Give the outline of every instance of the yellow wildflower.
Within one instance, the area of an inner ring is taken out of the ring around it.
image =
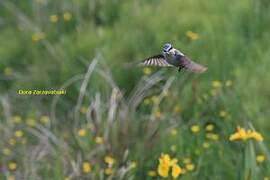
[[[32,40],[33,42],[37,42],[41,39],[39,39],[37,34],[33,34],[35,35],[32,35]]]
[[[177,106],[174,106],[173,112],[176,113],[180,113],[181,111],[181,107],[179,105],[175,105]]]
[[[98,144],[102,144],[103,142],[103,138],[99,136],[96,136],[95,139],[95,143]]]
[[[222,84],[219,80],[216,80],[212,81],[212,87],[217,89],[220,88],[221,88]]]
[[[17,164],[14,162],[9,162],[8,165],[8,169],[12,171],[15,171],[17,168]]]
[[[170,166],[177,164],[178,160],[177,158],[173,158],[172,160],[171,158]]]
[[[15,177],[13,176],[7,176],[7,179],[5,180],[15,180]]]
[[[50,120],[48,116],[44,115],[40,117],[40,119],[41,123],[46,124],[48,124]]]
[[[170,133],[172,136],[176,136],[178,133],[177,129],[176,128],[172,128],[174,129],[171,129]]]
[[[17,124],[21,123],[21,121],[22,121],[20,116],[17,115],[12,117],[13,122]]]
[[[213,131],[214,127],[214,125],[212,124],[208,124],[205,129],[207,130],[205,131]]]
[[[106,157],[105,155],[104,161],[109,165],[113,165],[115,162],[115,160],[112,156],[108,155]]]
[[[232,81],[230,80],[228,80],[225,82],[225,86],[229,87],[232,86]]]
[[[171,159],[171,158],[168,154],[164,154],[162,153],[159,159],[159,163],[157,171],[160,176],[165,178],[169,176],[169,172],[171,167],[172,167],[172,177],[175,178],[176,178],[181,174],[182,170],[181,168],[177,163],[178,160],[175,158]]]
[[[26,120],[26,124],[31,127],[33,127],[37,124],[36,123],[35,119],[31,118],[29,118]]]
[[[190,40],[194,40],[193,41],[198,39],[199,37],[200,36],[196,33],[191,31],[187,31],[186,34],[186,35]]]
[[[151,177],[155,177],[157,175],[156,171],[152,170],[148,171],[147,175]]]
[[[218,140],[219,139],[219,135],[214,133],[208,133],[206,134],[206,138],[207,138],[211,140]]]
[[[27,139],[25,138],[22,139],[22,144],[26,144],[27,143]]]
[[[262,180],[269,180],[269,178],[268,177],[264,177],[264,179]]]
[[[6,76],[10,76],[14,73],[13,72],[12,68],[8,67],[7,66],[4,70],[4,75]]]
[[[158,174],[162,177],[166,177],[164,178],[168,177],[169,169],[171,167],[165,164],[159,164],[158,167]]]
[[[218,141],[216,140],[219,140],[219,135],[214,133],[210,136],[210,139]]]
[[[132,168],[132,169],[137,167],[137,162],[136,161],[132,161],[130,164],[130,168]]]
[[[230,141],[241,140],[254,139],[258,141],[263,141],[263,138],[261,134],[255,131],[251,131],[251,130],[246,131],[244,128],[238,127],[237,128],[237,132],[234,133],[230,135],[229,139]]]
[[[156,109],[158,110],[155,110],[154,114],[157,119],[160,119],[162,115],[161,111],[159,110],[161,109]]]
[[[211,89],[210,92],[211,97],[212,96],[216,96],[218,92],[217,89]]]
[[[203,144],[203,148],[207,149],[207,147],[208,149],[210,145],[208,144],[210,143],[205,142]]]
[[[143,71],[144,75],[149,75],[153,72],[152,71],[149,67],[145,67],[144,69],[143,67]]]
[[[63,17],[64,21],[70,21],[72,17],[72,14],[70,12],[66,11],[65,13],[64,11]]]
[[[170,96],[170,91],[169,90],[165,90],[164,93],[165,98],[166,97]]]
[[[88,109],[84,106],[83,105],[80,109],[80,111],[82,114],[86,114],[87,110]]]
[[[191,127],[191,131],[194,133],[198,133],[200,130],[200,126],[198,125],[192,125]]]
[[[14,134],[15,136],[15,137],[19,138],[23,136],[24,132],[23,134],[23,131],[19,130],[16,130]]]
[[[149,98],[145,98],[143,102],[144,105],[146,106],[151,104],[151,100]]]
[[[246,130],[240,127],[237,127],[237,132],[231,135],[229,139],[231,141],[240,140],[238,139],[246,140],[248,138]]]
[[[188,164],[191,163],[191,159],[190,158],[186,158],[183,160],[184,164]]]
[[[78,134],[80,137],[84,137],[86,134],[86,130],[82,128],[78,130]]]
[[[39,41],[44,39],[45,37],[45,33],[41,32],[37,33],[36,33],[32,35],[32,41],[35,42],[39,42]]]
[[[12,139],[9,139],[8,143],[12,146],[16,144],[16,140],[14,138],[10,138]]]
[[[55,23],[58,21],[58,16],[56,15],[51,15],[49,18],[50,22]]]
[[[182,170],[181,174],[185,174],[186,173],[186,169],[182,168]]]
[[[178,160],[176,158],[172,159],[170,157],[168,154],[164,154],[162,153],[159,159],[159,163],[162,164],[169,165],[167,166],[172,166],[172,165],[177,163]]]
[[[152,96],[151,100],[155,103],[156,103],[161,99],[157,96]]]
[[[187,163],[189,164],[186,164],[186,169],[189,171],[193,171],[195,167],[195,165],[191,163]]]
[[[258,141],[263,141],[263,138],[261,134],[255,131],[250,131],[248,134],[249,138],[252,138]]]
[[[11,154],[11,150],[8,148],[4,148],[2,151],[3,154],[7,156],[9,156]]]
[[[181,174],[182,170],[180,166],[176,164],[172,166],[172,177],[175,178],[179,178],[177,177]]]
[[[82,171],[85,173],[90,173],[92,169],[91,166],[92,165],[88,162],[83,162],[82,167]]]
[[[259,163],[261,163],[265,161],[265,156],[261,154],[256,156],[256,161]]]
[[[225,111],[220,111],[219,114],[219,116],[223,118],[227,116],[229,114]]]
[[[108,175],[114,174],[113,173],[113,169],[111,168],[106,168],[105,170],[105,174]]]

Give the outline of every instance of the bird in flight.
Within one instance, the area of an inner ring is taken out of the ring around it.
[[[180,51],[174,48],[173,47],[171,44],[167,43],[163,46],[163,50],[162,54],[160,54],[144,59],[140,64],[140,65],[149,66],[153,66],[168,67],[173,66],[178,67],[178,71],[180,72],[182,68],[183,69],[196,73],[202,73],[206,71],[208,69],[207,68],[201,65],[194,62],[187,57]]]

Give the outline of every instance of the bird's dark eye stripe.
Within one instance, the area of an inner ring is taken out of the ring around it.
[[[171,46],[169,49],[165,49],[162,51],[166,52],[170,51],[172,48]]]

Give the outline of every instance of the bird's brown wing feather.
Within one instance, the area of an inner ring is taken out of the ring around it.
[[[147,66],[159,66],[164,67],[173,66],[171,65],[165,60],[164,56],[160,54],[160,55],[153,56],[146,59],[141,62],[140,65]]]
[[[206,71],[207,69],[207,68],[201,65],[196,63],[184,56],[182,57],[181,58],[181,63],[184,69],[185,68],[187,70],[197,73],[202,73]]]

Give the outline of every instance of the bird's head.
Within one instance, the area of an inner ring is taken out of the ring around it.
[[[166,53],[167,53],[173,48],[171,44],[169,43],[165,43],[167,44],[164,44],[163,48],[163,52]]]

